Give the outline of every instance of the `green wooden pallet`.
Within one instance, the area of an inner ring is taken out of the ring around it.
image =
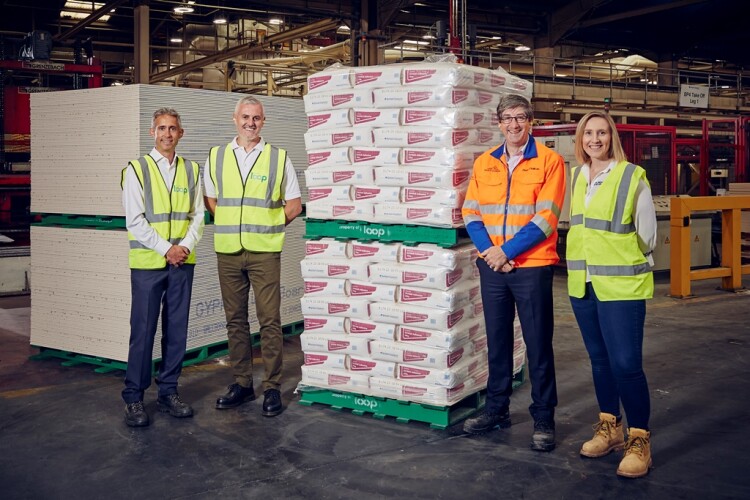
[[[468,241],[468,234],[464,228],[442,228],[427,226],[386,224],[361,222],[352,222],[336,220],[323,220],[306,218],[306,227],[305,238],[312,239],[326,237],[341,239],[355,239],[363,241],[374,240],[384,242],[402,242],[412,245],[420,243],[432,243],[446,248],[454,246],[464,241]]]
[[[57,226],[106,229],[125,229],[125,217],[90,215],[64,214],[35,214],[41,216],[41,221],[32,224],[38,226]]]
[[[371,414],[373,418],[382,419],[393,417],[397,422],[406,423],[413,421],[429,423],[431,428],[444,429],[474,414],[485,406],[486,391],[477,392],[450,406],[439,406],[398,400],[355,393],[342,392],[333,390],[308,386],[304,386],[299,388],[301,396],[298,403],[305,406],[311,406],[316,403],[326,405],[337,411],[347,409],[356,415],[362,415]],[[513,379],[513,388],[519,387],[524,381],[523,368]]]
[[[33,345],[31,346],[39,349],[39,353],[29,358],[33,360],[62,359],[61,365],[67,367],[81,365],[93,365],[95,373],[107,373],[118,370],[125,371],[127,367],[127,362],[51,348]],[[190,366],[208,360],[228,355],[228,341],[223,341],[186,351],[182,366]],[[301,334],[304,328],[304,322],[297,322],[282,327],[283,336],[287,337]],[[260,346],[260,333],[252,333],[252,346]],[[158,372],[158,364],[162,359],[152,360],[152,371],[154,375]]]

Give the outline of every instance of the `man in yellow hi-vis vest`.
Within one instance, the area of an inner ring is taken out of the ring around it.
[[[204,170],[206,205],[215,218],[214,244],[217,255],[219,278],[226,318],[230,360],[235,382],[228,387],[228,392],[217,399],[216,409],[233,408],[254,399],[253,378],[252,341],[248,318],[249,291],[252,286],[260,329],[261,351],[265,373],[262,385],[264,396],[262,415],[270,417],[278,415],[283,409],[280,392],[283,342],[280,313],[280,257],[284,242],[285,226],[302,212],[301,195],[294,168],[285,150],[270,145],[260,135],[265,120],[264,107],[258,99],[247,95],[237,103],[233,117],[237,132],[236,138],[229,144],[211,148]]]
[[[154,114],[150,132],[156,144],[149,154],[130,162],[122,173],[123,204],[129,237],[132,299],[130,324],[131,329],[127,369],[122,397],[126,404],[125,422],[135,428],[149,425],[149,417],[143,406],[144,393],[151,383],[153,346],[160,309],[162,318],[161,361],[156,381],[158,386],[157,409],[178,418],[191,417],[194,410],[181,400],[176,389],[186,349],[187,330],[195,260],[194,250],[202,234],[205,210],[198,164],[176,155],[176,147],[184,132],[179,114],[172,108],[160,108]]]

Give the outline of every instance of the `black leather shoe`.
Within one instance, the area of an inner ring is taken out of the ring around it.
[[[125,420],[126,424],[131,427],[144,427],[149,425],[149,417],[144,408],[142,400],[126,405]]]
[[[480,434],[496,428],[506,428],[510,426],[511,422],[508,409],[499,413],[491,412],[484,410],[475,417],[466,420],[463,428],[464,432],[472,434]]]
[[[540,420],[535,422],[534,427],[534,432],[532,436],[531,449],[537,451],[543,451],[547,452],[552,451],[555,447],[555,428],[554,421],[546,420]]]
[[[276,389],[269,389],[264,392],[264,398],[262,415],[268,417],[272,417],[277,415],[281,413],[283,409],[280,393],[280,391]]]
[[[228,409],[237,407],[246,402],[255,400],[256,398],[252,387],[248,388],[242,386],[236,383],[228,386],[228,392],[224,395],[219,397],[216,402],[216,409]]]
[[[165,396],[159,396],[157,400],[157,408],[162,412],[168,412],[171,416],[179,418],[193,417],[193,408],[189,405],[181,401],[180,396],[176,393]]]

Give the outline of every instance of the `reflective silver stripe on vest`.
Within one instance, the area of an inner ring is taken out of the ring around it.
[[[274,234],[283,233],[285,229],[285,225],[284,224],[273,226],[268,226],[249,224],[241,224],[240,231],[245,233],[268,234]],[[215,226],[215,234],[237,234],[236,226],[232,225],[233,226]]]
[[[484,204],[479,207],[482,214],[502,215],[534,215],[536,212],[534,205],[522,204],[511,204],[507,205],[507,212],[505,204]]]
[[[141,157],[137,160],[141,168],[143,180],[144,202],[144,215],[147,221],[152,223],[169,221],[169,214],[161,214],[158,218],[154,212],[153,196],[149,165],[145,157]]]
[[[513,236],[521,230],[525,226],[521,225],[505,225],[505,237]],[[490,225],[485,227],[488,233],[488,234],[496,236],[503,236],[503,226],[499,225]]]
[[[588,273],[593,276],[634,276],[651,272],[651,268],[650,263],[646,262],[644,263],[631,266],[613,265],[589,265],[587,268]]]
[[[574,192],[576,185],[578,177],[583,167],[579,167],[574,170],[571,192],[571,198],[574,196]],[[578,225],[583,223],[583,214],[574,214],[576,215],[571,214],[570,226]]]
[[[548,237],[553,233],[553,229],[547,220],[542,217],[538,215],[536,215],[532,218],[531,222],[534,224]]]
[[[194,208],[195,192],[196,187],[195,183],[194,170],[194,164],[189,160],[183,157],[183,161],[186,171],[188,182],[188,189],[190,197],[190,206],[192,210]]]
[[[472,214],[468,214],[463,217],[464,223],[467,225],[472,222],[482,222],[483,220],[481,216],[479,216]]]
[[[172,220],[174,221],[178,221],[187,220],[189,214],[186,212],[172,212]]]
[[[273,191],[278,171],[278,158],[279,152],[278,148],[271,146],[271,162],[269,166],[269,177],[267,187],[266,199],[239,197],[241,198],[229,198],[224,195],[223,182],[224,154],[225,156],[226,147],[220,148],[217,151],[216,167],[217,183],[217,193],[218,195],[217,204],[227,207],[240,207],[245,206],[272,209],[277,209],[283,207],[283,200],[272,200]]]
[[[566,266],[569,271],[586,271],[586,264],[585,260],[566,260]]]
[[[129,245],[130,249],[145,249],[150,250],[150,249],[141,243],[135,240],[129,240]]]
[[[586,228],[610,232],[618,234],[628,234],[635,231],[635,226],[633,222],[626,224],[621,223],[627,202],[627,198],[631,183],[635,172],[636,166],[628,162],[619,185],[612,217],[611,221],[601,219],[585,218],[585,222],[582,214],[578,214],[571,216],[570,226],[584,223]],[[578,168],[573,176],[576,181],[581,168]]]
[[[463,208],[467,209],[478,210],[480,209],[479,204],[477,200],[470,200],[468,199],[464,201],[464,203]]]
[[[558,219],[561,211],[560,207],[558,207],[554,201],[550,200],[546,200],[542,201],[537,201],[535,208],[536,212],[547,209],[551,211]]]

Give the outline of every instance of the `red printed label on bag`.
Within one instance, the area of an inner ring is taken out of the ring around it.
[[[328,359],[327,355],[320,354],[316,354],[304,353],[304,364],[309,366],[314,365],[319,365],[324,363]]]
[[[411,132],[407,134],[407,142],[409,145],[422,142],[429,141],[433,136],[433,134],[428,132]]]
[[[408,104],[412,104],[418,102],[427,100],[432,97],[433,93],[429,91],[420,91],[418,92],[408,92],[407,96],[407,100]]]
[[[308,191],[309,200],[311,201],[320,199],[328,197],[331,194],[332,190],[331,188],[309,188]]]
[[[435,253],[432,251],[418,249],[404,248],[402,252],[402,257],[403,261],[409,262],[414,261],[425,260],[432,256]]]
[[[338,106],[342,104],[344,104],[350,101],[354,96],[354,94],[336,94],[338,95],[333,95],[331,99],[332,106]]]
[[[452,327],[456,324],[462,319],[464,315],[464,311],[463,309],[459,309],[453,313],[448,316],[447,320],[447,324],[448,328]]]
[[[308,242],[305,247],[305,255],[313,255],[325,252],[329,245],[320,243],[314,243]]]
[[[349,141],[353,138],[354,133],[334,133],[336,134],[332,134],[332,145],[335,145]]]
[[[407,271],[403,271],[402,274],[402,283],[408,283],[422,281],[428,277],[426,273]]]
[[[350,330],[352,334],[359,334],[370,333],[375,330],[376,324],[360,322],[362,321],[351,320],[350,325]]]
[[[323,152],[309,153],[308,156],[308,164],[311,166],[325,161],[331,156],[331,152],[327,151]]]
[[[332,209],[332,214],[334,217],[351,213],[355,210],[355,206],[350,206],[334,205]]]
[[[355,172],[353,171],[338,171],[333,173],[333,182],[335,183],[344,181],[350,179],[355,176]]]
[[[463,357],[464,349],[462,348],[448,355],[447,363],[448,367],[451,367]]]
[[[407,178],[408,176],[408,183],[411,184],[430,181],[435,175],[431,173],[421,173],[409,172]]]
[[[352,244],[353,252],[353,257],[355,258],[368,257],[376,255],[380,249],[379,247],[363,245],[359,244]]]
[[[503,76],[495,74],[491,74],[490,77],[490,86],[494,88],[495,87],[497,87],[505,85],[505,79]]]
[[[422,379],[430,374],[429,370],[422,369],[414,367],[399,365],[399,370],[398,377],[402,379]]]
[[[350,290],[351,296],[369,296],[373,294],[378,289],[374,286],[371,286],[359,284],[352,284]]]
[[[452,93],[452,103],[455,104],[462,102],[468,99],[469,92],[466,90],[453,90]]]
[[[355,76],[355,86],[375,81],[382,76],[382,72],[364,72],[362,73],[357,73]]]
[[[380,155],[380,151],[374,150],[367,150],[355,149],[354,152],[354,163],[357,163],[372,160],[376,158]]]
[[[309,330],[318,329],[323,327],[327,324],[328,320],[323,319],[311,318],[304,318],[304,329]]]
[[[328,306],[328,313],[330,314],[334,314],[348,311],[349,310],[351,306],[349,304],[333,303],[329,303]]]
[[[407,362],[422,361],[428,357],[427,353],[416,351],[405,350],[403,353],[403,361]]]
[[[405,124],[410,124],[428,120],[433,117],[437,113],[435,111],[421,110],[405,110],[404,116]]]
[[[330,119],[331,115],[330,113],[326,113],[328,114],[312,115],[308,117],[308,128],[313,128],[320,125],[324,124]]]
[[[405,150],[404,155],[404,163],[409,164],[423,162],[431,160],[434,157],[435,153],[434,151],[423,151]]]
[[[400,289],[400,301],[405,302],[418,302],[428,300],[432,296],[431,292],[412,290],[414,289]]]
[[[488,103],[492,101],[493,98],[493,94],[487,92],[483,92],[479,91],[478,94],[478,100],[480,105],[483,105]]]
[[[414,219],[423,218],[428,216],[432,213],[432,209],[426,209],[408,208],[406,214],[408,219]]]
[[[349,348],[351,342],[345,341],[333,340],[329,340],[327,344],[328,346],[328,351],[334,351],[343,350]]]
[[[483,121],[484,119],[484,114],[482,113],[473,113],[473,122],[475,125]]]
[[[432,198],[436,193],[434,190],[428,190],[409,188],[404,188],[404,192],[405,202],[412,202],[428,200]]]
[[[399,340],[407,342],[412,341],[423,341],[428,339],[432,335],[425,331],[406,328],[402,327],[400,330],[400,338]]]
[[[422,313],[404,312],[403,319],[404,323],[410,323],[423,322],[428,319],[428,315]]]
[[[319,292],[325,290],[328,284],[324,282],[314,282],[304,281],[304,289],[305,293],[314,293]]]
[[[380,116],[381,112],[377,111],[354,111],[354,125],[370,122],[376,120]]]
[[[458,171],[453,173],[453,186],[458,186],[462,184],[464,182],[470,177],[471,173],[471,172],[467,170],[465,171]]]
[[[428,392],[426,388],[415,387],[409,386],[404,386],[402,389],[402,395],[407,396],[421,396]]]
[[[461,269],[456,269],[456,270],[449,272],[446,276],[446,286],[449,287],[451,286],[459,280],[463,274],[463,270]]]
[[[480,130],[479,135],[479,141],[480,143],[484,143],[488,142],[494,138],[494,133],[490,131],[484,130]]]
[[[436,69],[419,69],[417,70],[405,70],[405,83],[411,83],[431,78],[436,73]]]
[[[330,386],[341,385],[345,385],[349,383],[351,377],[346,376],[329,374],[328,377],[328,385]]]
[[[474,75],[474,84],[476,85],[484,81],[485,77],[486,76],[482,73],[475,72]]]
[[[313,90],[322,86],[326,85],[332,78],[331,74],[326,76],[315,76],[308,78],[308,90]]]
[[[348,272],[350,268],[350,266],[340,265],[329,265],[328,268],[328,276],[332,276],[344,274]]]
[[[457,130],[459,131],[454,131],[452,134],[452,142],[454,146],[458,145],[464,142],[468,139],[469,135],[469,132],[465,130]]]
[[[357,187],[354,191],[354,200],[362,200],[374,198],[380,193],[381,189],[379,188],[371,188]]]
[[[350,364],[349,369],[353,371],[370,371],[376,367],[376,363],[372,361],[362,360],[363,359],[350,358]]]

